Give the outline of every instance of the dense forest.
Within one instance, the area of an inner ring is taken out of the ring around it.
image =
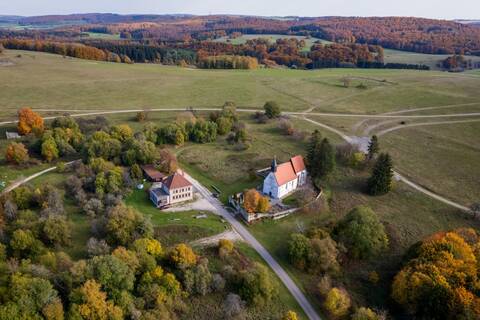
[[[268,66],[282,66],[309,69],[334,67],[389,68],[426,70],[430,68],[423,65],[392,63],[385,64],[383,60],[383,47],[429,54],[452,54],[467,57],[462,69],[476,66],[468,63],[468,55],[480,55],[480,28],[471,25],[448,21],[414,18],[391,17],[381,18],[353,18],[337,17],[280,19],[240,16],[133,15],[125,16],[110,14],[89,14],[85,15],[51,16],[21,18],[16,22],[20,25],[58,24],[51,29],[34,30],[30,29],[18,30],[0,29],[0,36],[6,48],[42,51],[89,59],[122,62],[157,63],[178,65],[219,66],[234,67],[231,63],[205,63],[220,60],[217,56],[239,56],[256,58],[259,63]],[[270,42],[260,37],[242,44],[222,43],[213,40],[223,37],[235,38],[243,34],[284,34],[285,38]],[[315,42],[310,49],[303,40],[289,36],[305,36],[329,40],[335,43],[326,45]],[[118,35],[120,40],[95,39],[89,38],[87,32]],[[449,67],[448,60],[442,67],[449,70],[456,69]]]

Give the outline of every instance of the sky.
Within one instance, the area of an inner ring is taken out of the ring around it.
[[[125,14],[134,13],[163,14],[174,13],[182,13],[203,15],[210,14],[236,14],[270,16],[405,16],[410,16],[445,19],[480,19],[480,0],[458,0],[454,1],[440,0],[306,0],[188,0],[52,0],[0,0],[0,15],[21,15],[28,16],[37,15],[104,12]]]

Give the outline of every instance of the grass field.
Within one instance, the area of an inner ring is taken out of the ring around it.
[[[439,70],[438,64],[440,63],[451,55],[427,54],[418,53],[389,49],[385,49],[384,51],[385,59],[384,57],[385,63],[393,63],[416,64],[420,64],[429,66],[433,70]],[[480,62],[480,57],[476,56],[469,56],[465,58],[474,62]]]
[[[311,71],[263,69],[249,71],[201,70],[146,64],[126,65],[82,60],[41,53],[7,50],[5,55],[15,65],[0,67],[0,119],[12,118],[19,107],[26,106],[44,109],[90,110],[106,110],[140,108],[165,108],[208,107],[221,106],[226,100],[235,101],[240,108],[261,108],[266,100],[277,100],[284,110],[300,111],[312,108],[316,111],[352,113],[376,113],[411,108],[475,102],[480,101],[480,78],[467,74],[397,70],[328,69]],[[341,80],[346,75],[366,85],[366,90],[354,87],[343,88]]]
[[[480,122],[476,123],[451,124],[447,126],[432,126],[405,128],[385,135],[380,138],[380,142],[385,150],[389,152],[395,160],[395,165],[398,171],[409,176],[418,183],[435,192],[469,206],[471,204],[480,200],[480,186],[478,178],[480,174],[480,141],[479,137],[480,127]]]
[[[318,38],[302,36],[290,35],[266,34],[245,34],[243,35],[232,39],[228,37],[222,37],[214,40],[214,42],[222,42],[229,43],[235,45],[245,44],[248,40],[261,39],[268,39],[271,43],[275,43],[279,39],[290,39],[292,38],[300,40],[305,40],[306,45],[303,49],[304,52],[308,52],[313,45],[317,42],[326,43],[330,43],[332,42],[322,39],[318,39]]]
[[[110,34],[106,33],[88,32],[83,32],[81,37],[86,36],[88,40],[89,39],[110,40],[120,40],[120,34]]]

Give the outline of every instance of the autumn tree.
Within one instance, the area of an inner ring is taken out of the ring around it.
[[[351,319],[354,320],[380,320],[380,317],[374,311],[369,308],[362,307],[358,309],[357,309],[354,314],[353,314]]]
[[[138,238],[153,236],[153,228],[151,222],[142,214],[133,208],[127,206],[122,203],[112,208],[108,213],[106,225],[106,229],[109,242],[122,245],[128,245]]]
[[[198,258],[194,252],[193,252],[192,248],[185,244],[181,243],[176,246],[170,253],[169,257],[171,262],[177,267],[181,269],[188,268],[194,266],[197,262]]]
[[[260,196],[260,197],[258,200],[256,211],[260,213],[264,213],[269,211],[271,207],[270,202],[268,197],[264,196]]]
[[[244,197],[244,201],[243,205],[245,209],[248,213],[255,213],[258,207],[259,201],[261,197],[260,193],[256,190],[254,189],[250,189],[246,191],[245,190],[243,197]]]
[[[367,183],[367,189],[369,194],[374,196],[383,195],[391,191],[393,183],[393,164],[390,155],[387,153],[381,153],[378,158],[373,169],[372,174]]]
[[[24,144],[20,143],[13,142],[8,145],[8,146],[6,150],[5,158],[7,162],[15,164],[21,164],[26,163],[29,159],[28,151],[25,146]]]
[[[69,313],[71,318],[79,317],[83,319],[114,320],[119,320],[124,319],[122,309],[119,307],[115,306],[113,302],[107,299],[106,293],[101,291],[101,285],[94,280],[88,280],[72,294],[72,305]]]
[[[23,108],[18,111],[18,132],[23,135],[26,135],[31,133],[35,133],[36,135],[40,135],[44,130],[44,121],[42,117],[38,114],[33,111],[29,108]]]
[[[158,153],[157,157],[154,163],[156,168],[162,172],[169,174],[171,174],[177,171],[178,167],[178,162],[176,157],[174,153],[172,153],[169,149],[165,148],[163,148],[158,151]]]
[[[348,313],[351,306],[351,302],[350,298],[348,294],[345,290],[337,288],[332,288],[328,294],[325,300],[324,305],[325,309],[334,317],[340,317],[344,316]]]
[[[360,206],[351,210],[339,224],[336,229],[338,235],[338,239],[347,247],[351,255],[356,258],[369,258],[379,253],[387,248],[388,244],[388,238],[383,225],[373,210],[368,207]]]
[[[420,243],[411,248],[409,258],[400,272],[395,276],[392,286],[392,296],[395,301],[404,308],[407,313],[419,318],[442,319],[480,319],[480,298],[477,290],[479,278],[478,249],[480,245],[480,237],[476,230],[470,229],[459,229],[451,232],[440,232],[429,237]]]
[[[282,319],[283,320],[298,320],[298,316],[297,315],[294,311],[291,310],[287,311],[287,312]]]
[[[45,139],[42,144],[41,147],[41,153],[44,159],[49,162],[59,157],[59,151],[56,143],[53,137],[48,137],[50,138]]]

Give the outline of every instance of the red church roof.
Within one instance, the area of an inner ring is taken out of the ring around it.
[[[293,180],[297,179],[297,174],[305,169],[305,165],[302,156],[298,155],[290,159],[290,161],[278,165],[276,170],[274,173],[275,178],[279,187]]]
[[[300,172],[305,170],[305,164],[302,156],[301,155],[297,155],[297,156],[291,158],[290,161],[296,174],[297,174]]]
[[[164,179],[163,183],[169,190],[174,189],[176,189],[190,186],[192,185],[188,180],[181,175],[177,173],[175,173],[171,175]]]

